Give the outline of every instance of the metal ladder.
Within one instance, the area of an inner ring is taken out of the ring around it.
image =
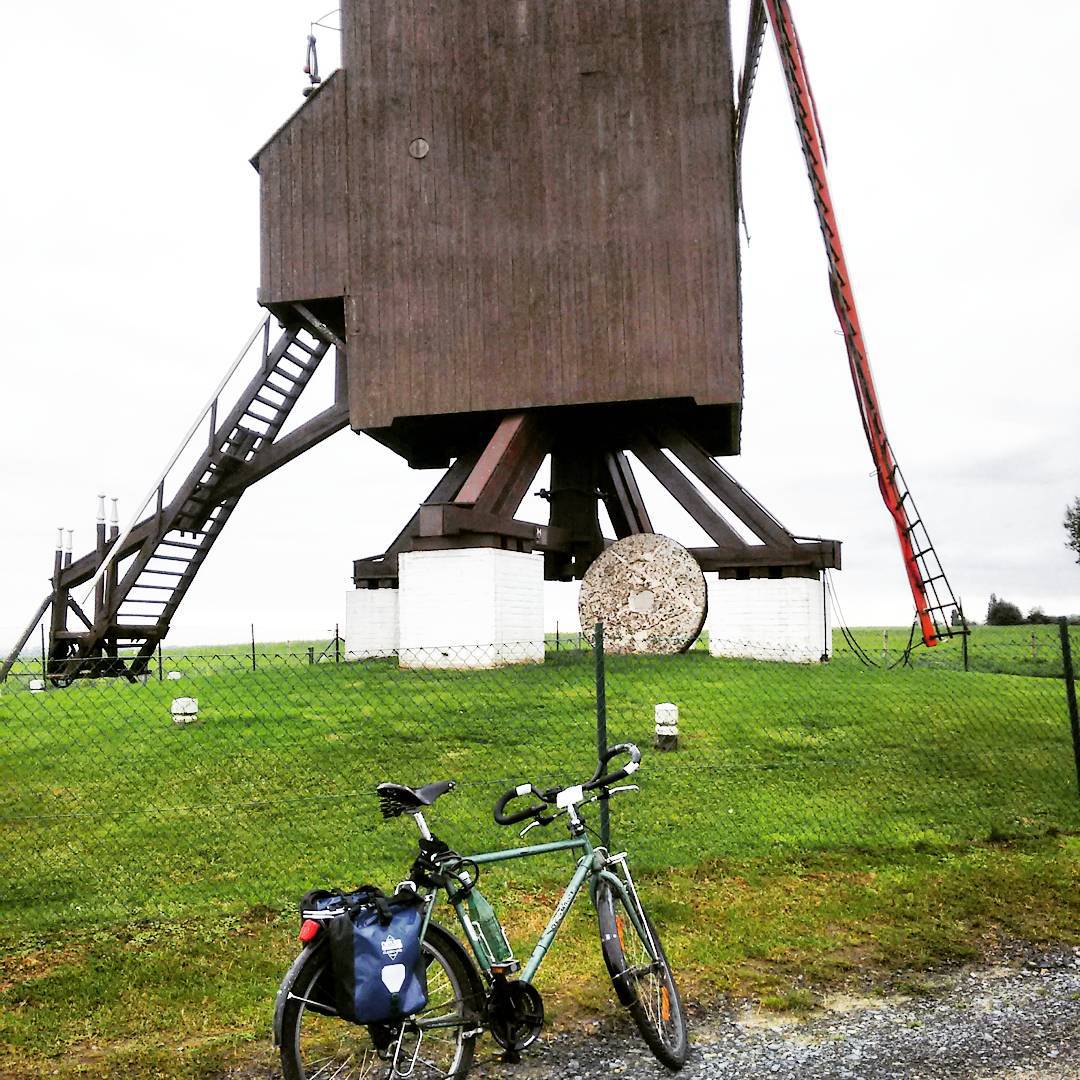
[[[953,610],[963,615],[893,452],[887,436],[867,354],[826,175],[826,151],[805,62],[787,0],[756,0],[751,4],[746,56],[742,75],[736,136],[737,154],[741,152],[747,112],[767,22],[772,23],[807,168],[828,260],[832,299],[845,340],[849,364],[863,427],[875,466],[882,498],[893,520],[924,644],[931,646],[959,632],[949,621]]]

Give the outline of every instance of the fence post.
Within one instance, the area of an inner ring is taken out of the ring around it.
[[[334,630],[335,634],[334,641],[335,663],[340,663],[340,647],[339,626],[336,622]]]
[[[256,671],[256,648],[254,624],[251,624],[251,663],[253,672]]]
[[[962,626],[963,633],[961,637],[962,645],[963,671],[969,672],[969,648],[968,644],[969,636],[969,630],[965,621]]]
[[[1066,617],[1060,617],[1059,622],[1066,694],[1069,712],[1078,789],[1080,795],[1080,715],[1078,709],[1072,660],[1068,621]]]
[[[607,727],[606,684],[604,655],[603,622],[596,624],[594,636],[595,675],[596,697],[597,744],[598,762],[602,759],[607,749]],[[609,801],[603,800],[600,804],[600,829],[601,845],[606,848],[610,848],[610,824]]]
[[[163,680],[163,670],[162,647],[159,639],[157,646],[157,661],[159,682]]]

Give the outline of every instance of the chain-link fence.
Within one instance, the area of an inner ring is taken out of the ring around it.
[[[373,788],[383,779],[414,785],[450,777],[460,783],[429,815],[434,830],[463,852],[505,845],[517,835],[492,823],[491,804],[507,786],[528,780],[547,787],[591,777],[597,754],[597,655],[584,637],[512,647],[457,647],[362,659],[331,651],[166,653],[142,680],[83,679],[63,689],[50,686],[36,660],[21,661],[0,689],[0,923],[14,924],[32,907],[36,926],[177,914],[255,903],[287,907],[310,885],[398,881],[410,861],[415,839],[397,822],[381,822]],[[884,851],[928,849],[1080,827],[1077,763],[1060,634],[1055,625],[1037,639],[970,646],[968,671],[953,661],[958,642],[905,657],[904,646],[854,649],[841,639],[829,664],[795,664],[755,647],[752,658],[742,643],[704,642],[683,655],[602,656],[608,743],[632,740],[645,752],[639,792],[612,801],[612,837],[643,868],[838,846]],[[655,749],[658,704],[665,733],[677,749]]]

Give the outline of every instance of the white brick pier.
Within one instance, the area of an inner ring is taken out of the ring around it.
[[[711,655],[809,663],[815,663],[832,654],[831,619],[824,597],[824,586],[820,577],[753,578],[746,580],[720,578],[707,574],[709,608],[706,624]]]
[[[543,598],[543,556],[492,548],[472,548],[407,552],[399,555],[399,592],[400,662],[402,667],[489,667],[510,663],[544,661]]]
[[[346,594],[345,642],[346,659],[353,660],[366,658],[391,656],[396,653],[399,646],[398,589],[353,589]]]

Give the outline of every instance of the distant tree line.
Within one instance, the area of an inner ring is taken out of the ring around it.
[[[1056,617],[1047,615],[1040,606],[1033,607],[1025,617],[1017,606],[991,593],[985,621],[987,625],[1005,626],[1027,624],[1045,624],[1058,621]],[[1066,509],[1063,524],[1066,534],[1065,545],[1076,554],[1078,563],[1080,563],[1080,497],[1076,497]],[[1080,624],[1080,616],[1068,616],[1069,623],[1075,625]]]
[[[1046,614],[1040,605],[1031,608],[1025,617],[1018,606],[991,593],[985,620],[986,625],[1003,626],[1010,626],[1027,624],[1038,625],[1056,623],[1060,617]],[[1069,624],[1080,625],[1080,615],[1068,616]]]

